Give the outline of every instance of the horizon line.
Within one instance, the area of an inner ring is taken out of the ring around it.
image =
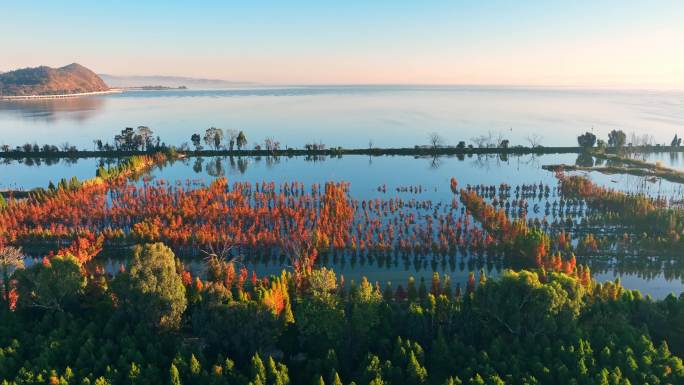
[[[684,92],[684,86],[680,87],[672,87],[637,85],[598,85],[576,84],[537,84],[515,83],[449,83],[411,82],[371,83],[365,82],[353,83],[343,82],[345,83],[327,82],[313,83],[305,82],[301,83],[279,82],[263,82],[247,80],[232,80],[213,78],[206,78],[187,76],[165,75],[115,75],[105,74],[110,76],[145,77],[158,77],[181,78],[192,80],[215,81],[220,82],[233,83],[237,87],[244,85],[260,87],[378,87],[459,87],[529,89],[566,89],[606,91],[614,90],[619,91],[649,91],[672,92]]]

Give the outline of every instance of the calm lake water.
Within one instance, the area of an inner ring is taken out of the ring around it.
[[[284,146],[301,147],[309,141],[321,141],[329,146],[366,147],[371,139],[376,147],[412,146],[426,143],[429,132],[438,132],[450,144],[487,134],[508,139],[514,144],[528,144],[526,138],[534,133],[542,136],[541,144],[548,146],[575,145],[577,135],[593,128],[597,136],[604,138],[611,129],[620,129],[638,136],[651,135],[657,143],[669,143],[676,132],[684,136],[684,92],[582,90],[572,89],[469,87],[348,86],[344,87],[294,87],[218,90],[138,91],[76,99],[0,102],[0,143],[14,146],[28,142],[59,144],[66,142],[91,149],[94,139],[110,140],[125,126],[149,125],[167,144],[189,142],[190,135],[211,126],[245,130],[250,146],[272,136]]]
[[[599,137],[605,137],[610,129],[619,128],[639,136],[652,135],[656,142],[669,142],[678,129],[684,134],[684,94],[680,93],[471,87],[299,87],[212,91],[143,91],[89,98],[22,102],[0,102],[0,144],[18,145],[27,142],[60,144],[66,142],[90,149],[94,139],[109,140],[125,126],[148,125],[168,144],[187,142],[191,134],[212,126],[245,130],[251,146],[269,136],[278,139],[283,146],[300,147],[310,141],[322,141],[330,146],[367,147],[370,139],[377,147],[394,146],[410,147],[427,142],[428,132],[438,132],[450,144],[488,133],[510,139],[512,144],[528,144],[526,138],[534,133],[542,135],[541,144],[549,146],[575,145],[577,135],[592,128]],[[543,164],[576,163],[577,154],[536,156],[487,156],[426,158],[347,156],[340,158],[190,158],[153,171],[151,177],[175,181],[193,180],[207,183],[219,176],[226,176],[230,181],[271,182],[299,181],[308,184],[343,180],[351,183],[351,195],[356,199],[387,198],[397,195],[410,199],[411,193],[397,193],[396,188],[419,185],[422,192],[414,197],[439,202],[453,199],[448,185],[451,177],[457,178],[460,186],[481,184],[500,185],[544,184],[552,187],[557,184],[553,173],[540,169]],[[408,275],[429,279],[434,271],[451,276],[454,283],[465,283],[469,271],[485,270],[488,275],[497,275],[503,268],[499,262],[473,257],[450,259],[389,260],[347,257],[335,260],[331,257],[323,262],[353,280],[367,275],[372,281],[405,283]],[[671,292],[683,292],[682,269],[662,261],[645,265],[623,260],[589,261],[597,278],[601,280],[620,278],[625,286],[661,298]],[[74,176],[83,179],[93,177],[101,159],[64,160],[54,164],[33,160],[0,162],[0,190],[46,187],[49,182]],[[682,185],[660,180],[648,181],[634,176],[588,173],[592,179],[601,184],[626,191],[680,198],[684,195]],[[654,154],[646,159],[684,169],[684,155]],[[279,272],[286,264],[283,260],[251,264],[260,273]],[[121,259],[114,256],[109,269],[115,271]],[[202,271],[202,263],[193,263],[193,270]],[[385,186],[386,193],[377,190]]]
[[[542,165],[557,164],[574,164],[577,160],[577,154],[553,154],[515,156],[485,155],[465,157],[442,157],[380,156],[376,157],[356,156],[310,158],[302,157],[256,157],[216,157],[192,158],[176,161],[151,172],[153,178],[175,181],[193,180],[208,183],[217,177],[226,176],[230,182],[243,181],[254,183],[263,181],[280,183],[294,180],[309,184],[343,180],[351,183],[352,192],[356,198],[363,199],[379,197],[378,186],[386,185],[389,192],[398,186],[419,185],[424,189],[423,196],[429,199],[441,200],[448,193],[450,177],[457,177],[461,186],[482,184],[497,185],[504,183],[515,185],[538,183],[555,186],[556,179],[553,173],[542,169]],[[28,190],[39,187],[45,188],[51,180],[56,184],[62,178],[68,179],[74,176],[80,179],[93,178],[99,164],[116,164],[117,160],[92,158],[78,159],[43,160],[30,158],[21,160],[0,160],[0,190]],[[684,185],[660,179],[651,180],[629,175],[607,175],[595,172],[581,172],[601,185],[629,192],[640,192],[653,196],[684,197]],[[670,158],[665,155],[661,155],[665,165]]]

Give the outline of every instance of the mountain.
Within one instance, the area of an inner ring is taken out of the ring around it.
[[[104,91],[110,90],[108,86],[97,74],[85,67],[76,63],[59,68],[54,68],[43,66],[32,68],[26,68],[12,71],[0,74],[0,96],[58,95]]]
[[[140,76],[136,75],[130,76],[123,76],[103,74],[98,75],[113,87],[121,88],[132,87],[158,86],[165,87],[179,87],[184,86],[195,89],[205,89],[228,88],[253,84],[248,82],[237,82],[218,79],[211,79],[171,76]]]

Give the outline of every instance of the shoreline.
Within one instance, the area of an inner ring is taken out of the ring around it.
[[[500,154],[504,155],[551,154],[579,154],[586,153],[592,155],[598,155],[582,147],[517,147],[501,148],[497,147],[483,148],[467,148],[450,147],[428,148],[416,146],[418,147],[380,148],[332,148],[317,150],[297,149],[291,148],[275,150],[256,149],[244,150],[190,150],[182,151],[175,148],[166,149],[188,157],[233,156],[237,157],[244,156],[331,156],[354,155],[381,156],[446,156]],[[16,159],[35,158],[114,158],[127,157],[135,155],[146,155],[165,151],[161,149],[157,151],[109,151],[87,150],[51,152],[29,152],[13,150],[5,152],[0,152],[0,158]],[[618,149],[606,149],[605,154],[630,153],[659,153],[684,152],[684,146],[645,146],[643,147],[625,147]]]
[[[5,96],[0,96],[0,101],[28,100],[55,99],[70,98],[87,96],[123,93],[125,90],[118,88],[114,88],[106,91],[99,91],[80,93],[67,94],[45,95],[27,95]]]

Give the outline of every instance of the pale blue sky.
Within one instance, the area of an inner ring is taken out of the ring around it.
[[[78,62],[102,73],[195,76],[282,84],[346,83],[501,84],[560,85],[633,87],[684,88],[684,2],[680,0],[658,1],[608,0],[548,1],[405,1],[401,0],[329,1],[38,1],[24,0],[3,3],[0,27],[0,70],[43,64],[55,66]]]

